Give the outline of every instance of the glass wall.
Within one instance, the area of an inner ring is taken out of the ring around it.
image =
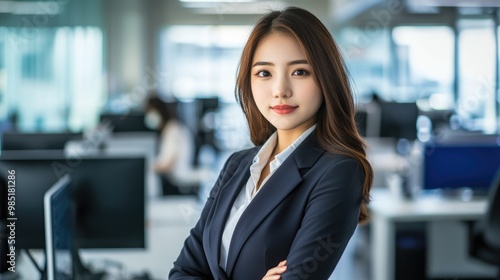
[[[78,131],[96,124],[98,113],[103,104],[102,57],[103,44],[101,29],[94,27],[81,27],[35,28],[27,41],[21,28],[0,28],[0,84],[1,110],[0,117],[4,119],[13,118],[17,119],[17,129],[21,131],[62,131],[67,130]]]
[[[487,132],[494,132],[496,128],[495,85],[496,68],[495,53],[495,29],[493,20],[489,19],[473,20],[464,19],[459,21],[458,25],[459,31],[459,55],[458,59],[459,63],[459,74],[457,110],[464,120],[464,126],[472,130],[483,130]]]
[[[234,91],[236,80],[236,73],[243,48],[252,26],[189,26],[177,25],[166,28],[160,36],[160,72],[165,74],[160,81],[159,92],[168,97],[173,97],[182,101],[187,101],[197,98],[209,98],[214,97],[218,98],[220,105],[216,113],[209,116],[212,120],[217,144],[220,148],[227,150],[237,150],[250,145],[246,120],[241,110],[235,101]]]
[[[375,93],[384,99],[391,99],[390,92],[391,87],[390,70],[390,34],[387,28],[369,31],[365,29],[356,27],[346,27],[341,30],[336,38],[338,41],[348,66],[352,79],[355,93],[358,101],[362,102],[367,101],[371,98],[371,95]]]
[[[392,34],[394,42],[394,52],[395,57],[393,63],[395,78],[392,99],[398,101],[415,101],[422,98],[427,98],[438,95],[442,98],[435,99],[441,102],[432,104],[435,109],[450,109],[453,105],[454,60],[454,36],[453,31],[450,27],[442,26],[423,27],[411,26],[400,26],[394,28]]]
[[[355,85],[355,91],[358,95],[358,100],[369,100],[370,94],[377,93],[384,101],[417,102],[422,111],[432,111],[453,112],[457,114],[459,122],[457,127],[493,133],[498,129],[498,103],[496,95],[497,57],[496,51],[495,22],[491,19],[477,18],[473,19],[461,18],[457,22],[456,28],[440,25],[418,26],[402,25],[380,29],[375,33],[356,27],[345,27],[338,34],[338,39],[342,48]]]
[[[170,94],[180,99],[191,99],[197,97],[210,97],[215,96],[226,102],[234,102],[234,88],[237,68],[242,49],[250,31],[250,26],[172,26],[165,29],[161,36],[160,51],[160,72],[166,73],[166,78],[162,82],[160,90],[165,93]]]

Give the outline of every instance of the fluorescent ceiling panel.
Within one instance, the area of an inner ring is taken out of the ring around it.
[[[185,2],[181,4],[187,8],[191,8],[194,13],[203,14],[262,14],[267,12],[271,10],[277,10],[282,9],[288,6],[286,3],[278,1],[271,1],[245,2],[241,1],[225,2],[203,1],[196,2]]]

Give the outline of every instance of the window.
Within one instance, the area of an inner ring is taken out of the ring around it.
[[[79,131],[92,126],[96,124],[98,115],[103,102],[102,64],[102,34],[100,28],[90,27],[82,27],[38,28],[33,30],[28,38],[21,28],[0,28],[0,107],[5,109],[0,117],[4,119],[13,114],[17,116],[18,129],[22,131],[59,131],[68,130]]]
[[[165,78],[160,80],[160,85],[159,89],[162,94],[169,96],[173,96],[182,101],[186,101],[197,98],[218,97],[221,104],[218,111],[215,115],[215,129],[218,146],[224,149],[241,149],[250,145],[246,120],[235,100],[234,91],[236,80],[236,73],[242,51],[251,30],[251,26],[171,26],[163,31],[160,38],[160,72],[165,74]]]
[[[164,93],[171,94],[180,99],[191,99],[197,97],[208,97],[215,96],[226,102],[234,102],[234,91],[236,72],[242,50],[250,31],[250,26],[173,26],[164,30],[161,36],[160,72],[166,73],[167,79],[163,79],[159,89]]]
[[[427,98],[437,95],[444,97],[434,100],[440,100],[442,104],[434,104],[435,109],[450,109],[453,105],[454,58],[454,36],[453,31],[450,27],[442,26],[423,27],[411,26],[400,26],[393,29],[394,50],[395,58],[393,62],[394,72],[394,87],[393,100],[414,101],[423,98]]]
[[[489,19],[474,20],[470,19],[463,19],[458,22],[459,32],[459,64],[458,105],[458,112],[464,121],[466,128],[474,130],[483,130],[486,132],[494,132],[496,128],[495,87],[495,43],[494,24],[493,20]]]
[[[369,99],[371,93],[376,92],[384,99],[390,99],[390,74],[389,70],[390,66],[390,60],[389,43],[390,41],[388,29],[369,30],[356,27],[346,27],[341,30],[336,38],[341,48],[353,81],[354,91],[357,96],[357,100],[363,102],[363,99]]]

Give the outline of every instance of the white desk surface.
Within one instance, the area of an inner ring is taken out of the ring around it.
[[[432,196],[423,196],[413,200],[405,200],[386,189],[375,189],[371,191],[372,201],[369,207],[372,217],[370,223],[372,227],[371,234],[371,245],[372,271],[374,280],[395,280],[395,237],[396,223],[401,222],[434,222],[438,221],[438,224],[444,224],[451,221],[478,220],[486,211],[487,203],[486,199],[478,200],[464,201],[448,199]]]
[[[421,196],[413,200],[406,200],[393,194],[387,189],[374,189],[371,193],[372,200],[369,207],[373,216],[380,216],[386,219],[402,221],[419,221],[417,220],[428,221],[444,219],[450,220],[455,218],[462,220],[469,219],[476,219],[486,212],[487,202],[485,199],[474,199],[470,201],[463,201],[456,199],[448,199],[435,196]]]

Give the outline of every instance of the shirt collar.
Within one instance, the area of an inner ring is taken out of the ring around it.
[[[261,174],[262,170],[269,159],[276,145],[277,139],[277,132],[274,132],[263,145],[262,147],[254,158],[251,167],[250,165],[251,180],[253,181],[253,185],[247,187],[246,191],[247,197],[252,197],[251,193],[257,184]],[[270,162],[270,174],[272,174],[292,153],[304,140],[308,136],[312,133],[316,126],[316,123],[304,132],[289,146],[281,152],[275,156],[274,160]]]
[[[286,158],[288,158],[293,151],[303,142],[305,138],[310,135],[317,125],[315,124],[309,128],[304,132],[289,146],[280,153],[276,155],[274,160],[278,165],[278,166],[282,164]]]

